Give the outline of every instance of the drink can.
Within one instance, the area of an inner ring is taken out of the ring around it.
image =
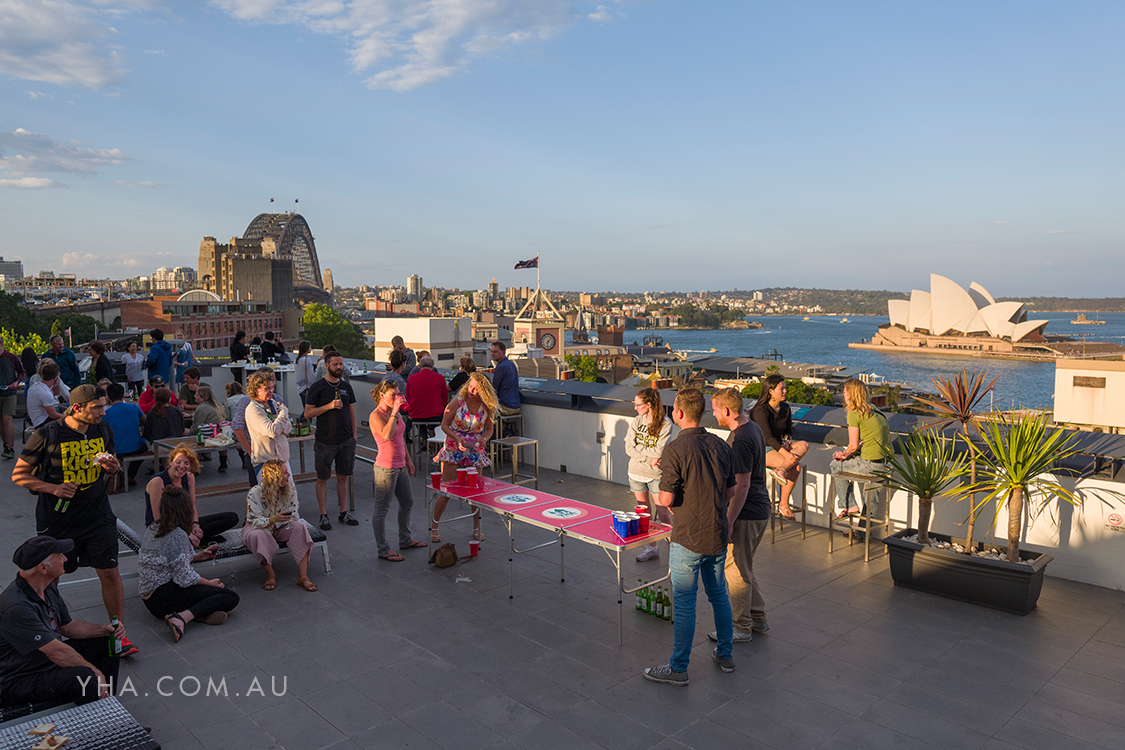
[[[430,473],[432,487],[435,489],[440,489],[442,473],[439,471]]]

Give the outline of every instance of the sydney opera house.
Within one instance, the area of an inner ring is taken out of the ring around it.
[[[931,273],[930,291],[912,290],[909,300],[892,299],[888,301],[889,322],[881,326],[870,342],[852,343],[850,347],[900,352],[1030,359],[1050,359],[1079,356],[1119,359],[1125,354],[1125,347],[1103,342],[1080,342],[1066,337],[1044,335],[1047,320],[1029,320],[1024,304],[1016,301],[997,302],[983,286],[974,281],[967,290],[948,278]]]

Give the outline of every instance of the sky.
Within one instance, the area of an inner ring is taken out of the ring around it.
[[[539,255],[544,288],[601,291],[750,289],[782,286],[897,290],[928,289],[930,272],[986,286],[995,296],[1120,296],[1124,236],[1125,2],[759,2],[643,0],[0,0],[0,256],[24,261],[25,274],[45,270],[116,279],[148,274],[160,266],[197,265],[200,239],[239,237],[257,214],[298,209],[314,233],[321,268],[331,268],[337,285],[402,285],[416,272],[427,286],[482,288],[494,277],[502,287],[535,285],[534,271],[513,271],[514,263]]]

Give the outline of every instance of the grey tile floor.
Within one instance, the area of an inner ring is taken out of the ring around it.
[[[326,578],[317,552],[310,569],[321,590],[311,594],[297,588],[292,560],[280,559],[278,590],[265,593],[259,568],[250,558],[204,567],[204,575],[221,574],[243,601],[223,626],[190,625],[180,645],[142,606],[134,580],[126,581],[128,633],[141,650],[122,665],[137,694],[121,700],[167,749],[442,748],[451,749],[707,748],[968,748],[1046,750],[1125,747],[1125,593],[1048,578],[1037,610],[1025,618],[894,588],[882,554],[865,565],[859,545],[828,555],[824,529],[812,529],[804,542],[792,527],[760,549],[756,567],[770,608],[770,632],[736,648],[737,672],[725,675],[710,660],[710,610],[702,595],[688,689],[651,684],[641,677],[641,668],[668,660],[672,625],[637,613],[626,601],[624,646],[619,646],[612,566],[602,550],[576,542],[566,545],[567,581],[560,584],[556,547],[516,557],[514,599],[508,600],[506,533],[497,517],[485,514],[486,541],[477,560],[440,571],[426,564],[426,550],[410,550],[398,565],[377,559],[370,527],[371,486],[361,478],[356,487],[359,526],[328,531],[334,573]],[[0,479],[0,560],[33,532],[34,498]],[[626,487],[544,470],[541,489],[617,509],[632,505]],[[65,586],[64,595],[78,617],[104,621],[98,585]],[[113,498],[116,513],[138,529],[144,513],[140,491]],[[468,524],[445,526],[443,536],[467,555]],[[202,511],[243,509],[241,496],[200,502]],[[415,537],[424,538],[423,482],[416,480]],[[548,540],[547,532],[516,526],[521,546]],[[316,518],[313,485],[301,485],[303,516]],[[236,480],[240,474],[219,475],[206,463],[200,485]],[[660,563],[638,564],[628,558],[626,579],[655,571]],[[227,695],[206,695],[208,683],[225,679]],[[135,558],[125,558],[122,571],[135,570]]]

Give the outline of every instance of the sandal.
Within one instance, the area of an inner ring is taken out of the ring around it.
[[[480,529],[475,529],[473,533],[473,538],[475,541],[482,542],[486,539]]]
[[[164,617],[165,621],[172,633],[175,641],[177,644],[183,636],[184,627],[187,625],[178,614],[169,614]],[[172,620],[179,621],[178,627]]]
[[[399,562],[404,561],[405,558],[400,554],[392,551],[386,554],[378,555],[379,559],[381,559],[393,562]],[[420,546],[426,546],[425,544]]]
[[[436,544],[440,544],[442,540],[441,539],[438,529],[438,522],[433,521],[433,525],[431,528],[431,543]]]
[[[297,579],[297,585],[303,587],[306,591],[313,592],[318,591],[318,586],[314,583],[306,576]]]
[[[417,540],[412,540],[411,542],[403,547],[404,549],[415,548],[426,548],[429,546],[425,543]]]
[[[264,590],[271,591],[276,588],[276,576],[269,576],[265,582],[262,587]]]
[[[779,509],[776,514],[787,521],[795,522],[796,518],[795,515],[790,508],[788,512],[784,512]]]

